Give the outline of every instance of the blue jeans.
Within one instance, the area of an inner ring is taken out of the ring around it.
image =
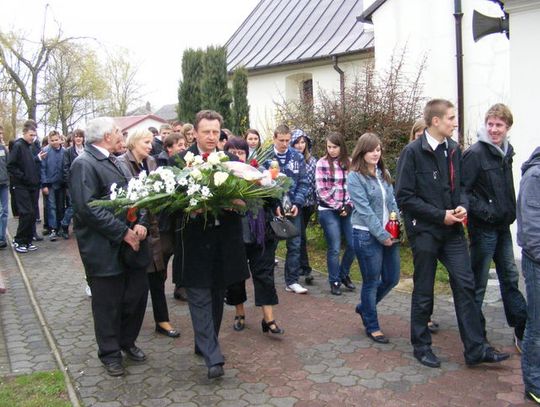
[[[47,196],[48,208],[48,214],[47,222],[49,227],[54,230],[58,230],[62,219],[64,215],[64,208],[65,190],[62,188],[57,188],[49,187],[49,192]]]
[[[376,306],[390,291],[399,282],[400,270],[399,243],[388,247],[383,245],[368,231],[353,229],[353,233],[354,249],[359,263],[363,281],[360,297],[360,302],[356,308],[360,313],[367,333],[371,333],[380,330],[378,319]]]
[[[319,222],[323,230],[327,244],[327,258],[328,278],[330,284],[337,283],[341,284],[342,280],[349,275],[351,266],[354,260],[354,253],[352,233],[351,215],[344,217],[340,216],[336,211],[330,210],[320,210],[318,214],[319,218]],[[346,246],[342,260],[340,265],[339,258],[341,243],[341,235],[345,236]]]
[[[522,339],[527,317],[527,306],[524,298],[518,287],[519,275],[514,259],[512,238],[509,228],[501,229],[482,228],[476,225],[470,224],[469,226],[471,265],[475,279],[475,301],[481,311],[489,275],[489,270],[492,258],[494,260],[498,277],[505,314],[509,326],[513,327],[518,338]],[[481,323],[485,336],[485,318],[481,312]]]
[[[540,395],[540,264],[533,261],[522,251],[522,270],[525,280],[527,300],[527,320],[523,343],[523,352],[521,358],[523,377],[526,392],[531,392],[536,395]]]
[[[6,232],[8,216],[9,209],[8,202],[9,191],[9,187],[6,183],[6,185],[0,185],[0,241],[5,242],[6,240]]]
[[[301,253],[301,237],[299,234],[297,237],[286,239],[286,245],[287,251],[284,270],[285,284],[288,286],[298,282],[299,277],[301,273],[301,267],[300,263]],[[290,217],[288,218],[297,228],[300,231],[302,227],[302,210],[299,208],[297,217]]]

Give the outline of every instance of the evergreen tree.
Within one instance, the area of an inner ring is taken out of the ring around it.
[[[232,130],[235,135],[243,136],[249,127],[249,106],[247,98],[248,75],[247,68],[241,67],[234,70],[232,81],[233,104],[232,111]]]
[[[179,85],[178,98],[179,98],[178,111],[178,117],[180,121],[193,123],[197,112],[201,110],[201,87],[203,72],[204,51],[201,49],[188,49],[184,51],[182,59],[182,80]]]
[[[219,112],[223,117],[226,126],[230,126],[231,122],[230,117],[231,92],[228,88],[227,83],[228,79],[227,72],[226,49],[223,47],[214,47],[212,46],[207,48],[203,66],[201,101],[201,105],[202,109],[210,109]]]

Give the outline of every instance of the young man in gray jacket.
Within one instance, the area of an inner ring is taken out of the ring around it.
[[[522,356],[521,360],[525,393],[525,397],[540,405],[540,340],[540,287],[540,179],[540,148],[539,146],[522,166],[522,176],[517,204],[517,241],[522,250],[522,270],[525,280],[527,299],[527,321],[522,346]]]

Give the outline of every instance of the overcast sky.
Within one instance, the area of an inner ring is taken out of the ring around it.
[[[181,68],[181,59],[184,49],[203,47],[210,45],[223,45],[255,7],[259,0],[127,0],[0,0],[0,27],[3,32],[14,30],[23,32],[32,38],[39,39],[42,31],[45,11],[47,16],[47,31],[55,30],[59,23],[66,36],[80,36],[96,38],[105,47],[120,46],[131,50],[135,62],[140,64],[139,80],[144,86],[146,95],[144,99],[150,101],[154,109],[164,104],[177,103],[177,91]]]

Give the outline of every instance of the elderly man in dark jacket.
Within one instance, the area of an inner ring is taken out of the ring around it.
[[[494,260],[499,282],[500,290],[507,322],[514,330],[516,348],[520,351],[527,318],[526,302],[518,287],[519,275],[515,262],[510,227],[516,217],[516,206],[512,167],[514,149],[507,139],[507,134],[513,123],[512,113],[506,105],[499,103],[491,107],[486,114],[485,125],[478,133],[478,141],[465,151],[463,158],[463,172],[462,183],[464,184],[470,205],[468,220],[468,229],[470,241],[471,262],[475,280],[475,298],[481,313],[481,319],[485,336],[486,335],[485,320],[481,310],[486,289],[491,261]]]
[[[232,284],[249,278],[245,249],[243,240],[241,218],[235,211],[226,211],[216,218],[210,215],[206,218],[201,214],[188,216],[184,226],[179,228],[173,266],[175,274],[179,277],[179,282],[186,289],[195,338],[195,353],[204,357],[208,370],[208,378],[213,379],[223,375],[224,358],[220,349],[218,338],[223,312],[225,288]],[[187,152],[199,155],[216,151],[223,118],[216,112],[205,109],[197,114],[194,124],[197,142],[179,156],[184,157]],[[173,155],[170,162],[173,166],[177,161]],[[179,219],[181,224],[184,219]]]
[[[113,154],[122,146],[122,135],[110,117],[92,120],[87,126],[86,135],[87,144],[84,153],[77,157],[72,164],[69,182],[74,213],[74,230],[85,269],[87,280],[92,292],[92,308],[96,338],[98,346],[98,355],[110,376],[119,376],[124,374],[121,351],[124,351],[127,357],[135,361],[145,361],[145,354],[135,344],[143,319],[147,301],[148,285],[145,269],[129,269],[119,261],[119,253],[122,244],[128,245],[135,251],[139,250],[140,242],[146,238],[147,229],[139,223],[129,228],[124,220],[114,215],[110,209],[90,205],[91,201],[108,198],[112,184],[124,185],[126,181],[126,176]]]
[[[396,189],[396,200],[404,216],[406,232],[412,248],[414,263],[414,284],[411,307],[411,339],[415,357],[420,363],[433,368],[440,368],[440,360],[432,351],[428,324],[433,308],[433,290],[437,259],[443,263],[449,274],[460,335],[465,349],[464,353],[466,364],[471,365],[487,362],[499,362],[508,358],[508,354],[498,352],[486,342],[482,331],[480,311],[474,300],[474,280],[462,224],[466,217],[468,205],[467,197],[460,185],[461,173],[461,152],[458,145],[451,138],[457,122],[454,106],[447,100],[435,99],[428,102],[424,110],[424,118],[428,127],[422,136],[406,146],[400,156],[398,163]]]

